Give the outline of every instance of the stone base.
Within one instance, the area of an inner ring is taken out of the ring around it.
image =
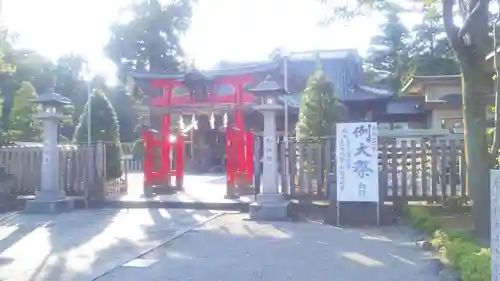
[[[163,186],[154,186],[153,189],[153,193],[157,195],[166,195],[173,194],[179,191],[180,191],[180,189],[175,187],[166,185],[161,185]]]
[[[151,187],[147,187],[149,188],[145,188],[144,187],[143,192],[141,196],[143,198],[152,198],[154,197],[154,193]]]
[[[55,189],[51,190],[39,190],[35,192],[35,198],[39,201],[48,201],[46,202],[58,201],[66,198],[65,193],[62,191],[58,189]]]
[[[143,198],[152,198],[157,195],[165,195],[174,194],[179,191],[183,189],[175,187],[174,187],[166,185],[155,185],[153,186],[145,186],[143,189]]]
[[[339,202],[339,208],[332,206],[336,209],[331,211],[335,212],[335,216],[339,219],[339,222],[336,221],[337,219],[335,218],[335,223],[341,226],[375,226],[379,223],[381,223],[381,217],[377,218],[377,207],[381,207],[375,202]],[[340,212],[337,216],[337,209]],[[378,216],[383,216],[380,212]]]
[[[70,211],[74,209],[74,200],[65,198],[60,200],[52,201],[42,201],[38,199],[26,201],[26,205],[24,211],[25,213],[40,214],[56,214]]]
[[[289,216],[289,201],[286,200],[283,195],[279,194],[257,194],[257,201],[253,203],[249,206],[249,213],[250,219],[255,220],[273,221],[280,220],[286,220]]]
[[[239,199],[240,197],[239,195],[232,193],[228,193],[224,195],[224,199],[232,200]]]
[[[237,194],[236,187],[234,186],[227,186],[226,189],[226,194],[224,195],[224,199],[239,199],[239,195]]]

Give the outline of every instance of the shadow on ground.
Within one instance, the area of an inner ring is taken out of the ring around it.
[[[58,215],[30,215],[19,213],[4,214],[0,218],[0,280],[6,281],[23,280],[55,280],[59,281],[92,280],[102,274],[128,261],[138,255],[154,248],[182,232],[203,222],[214,216],[216,212],[206,211],[174,210],[157,209],[159,210],[84,210]]]
[[[349,281],[360,280],[387,281],[404,279],[411,281],[432,281],[437,280],[435,272],[430,271],[429,255],[415,248],[408,236],[407,229],[394,227],[379,229],[343,229],[310,223],[277,222],[269,223],[260,223],[244,220],[244,216],[237,214],[226,214],[196,229],[142,257],[138,260],[149,266],[123,266],[98,279],[99,281],[126,280],[145,280],[233,281],[254,280],[281,281],[289,280],[306,281],[322,280]]]

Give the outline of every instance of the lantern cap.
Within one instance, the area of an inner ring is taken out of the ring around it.
[[[59,94],[54,92],[53,88],[49,88],[43,93],[36,98],[37,99],[31,100],[35,103],[48,106],[52,105],[53,106],[59,107],[72,104],[71,100]]]
[[[258,96],[265,96],[274,95],[278,96],[282,95],[286,95],[289,93],[275,81],[274,81],[270,75],[268,75],[265,79],[265,80],[260,83],[255,87],[247,90],[247,91],[252,93]]]

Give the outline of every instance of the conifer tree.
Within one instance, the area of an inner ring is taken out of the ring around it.
[[[9,130],[8,133],[9,140],[16,141],[36,141],[40,140],[42,131],[42,125],[40,121],[35,118],[38,111],[38,105],[32,102],[37,96],[34,87],[28,82],[22,82],[20,85],[20,89],[14,94],[13,103],[10,114]]]
[[[106,143],[106,174],[108,180],[119,178],[122,174],[121,163],[121,145],[119,135],[119,126],[116,112],[107,98],[101,91],[94,91],[91,100],[91,143],[95,144],[95,143],[100,141]],[[74,137],[74,142],[84,144],[87,142],[88,110],[88,101],[84,109],[83,113],[80,117],[79,122],[75,130]]]
[[[301,100],[299,118],[297,125],[297,139],[300,140],[329,136],[335,133],[335,124],[343,119],[344,115],[344,108],[336,98],[334,92],[333,85],[327,78],[320,64],[318,64],[317,70],[309,79],[306,87],[301,96]]]

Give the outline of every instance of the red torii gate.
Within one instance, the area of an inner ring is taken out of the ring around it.
[[[232,115],[233,123],[226,126],[226,164],[227,186],[227,197],[232,198],[238,195],[237,187],[250,186],[253,180],[254,166],[253,156],[254,152],[253,146],[254,137],[252,132],[245,130],[244,107],[254,103],[255,97],[244,90],[245,86],[255,83],[255,77],[251,74],[241,74],[211,78],[198,71],[192,71],[180,77],[148,78],[148,87],[162,90],[162,95],[151,100],[150,107],[159,109],[162,115],[160,131],[156,133],[152,130],[143,130],[145,150],[144,169],[144,195],[151,195],[159,192],[154,189],[178,190],[183,188],[184,144],[184,137],[181,133],[172,134],[171,129],[172,113],[193,114],[201,111],[224,112]],[[226,86],[230,85],[234,91],[230,94],[216,95],[216,89],[222,85]],[[155,169],[155,162],[159,160],[155,155],[155,151],[159,151],[161,156],[159,168]],[[178,88],[187,87],[187,92],[183,94],[174,94]],[[172,175],[176,178],[174,187],[171,183]]]

